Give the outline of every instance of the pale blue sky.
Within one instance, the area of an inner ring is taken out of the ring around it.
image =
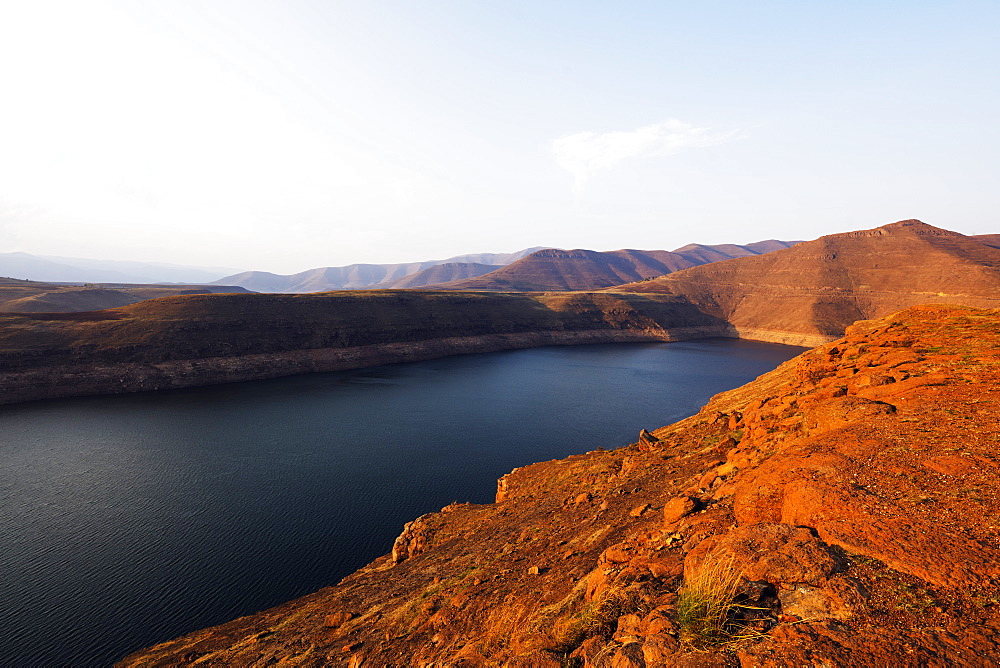
[[[469,252],[510,251],[529,246],[670,249],[685,244],[807,238],[913,218],[968,234],[999,232],[1000,2],[548,2],[244,0],[0,1],[0,251],[216,265],[290,273],[316,266],[435,259]]]

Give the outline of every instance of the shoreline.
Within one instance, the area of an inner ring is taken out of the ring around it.
[[[37,400],[187,388],[274,378],[305,374],[356,369],[399,363],[422,361],[450,356],[559,345],[614,343],[670,342],[708,338],[734,338],[809,347],[831,341],[834,337],[787,332],[708,325],[671,328],[625,329],[595,329],[575,331],[544,331],[431,338],[421,341],[384,343],[334,348],[301,349],[281,352],[149,362],[61,365],[10,371],[0,375],[0,404],[7,405]]]

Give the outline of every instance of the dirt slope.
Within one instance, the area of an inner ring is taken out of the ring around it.
[[[856,323],[844,338],[805,353],[744,387],[716,396],[697,416],[641,436],[637,444],[519,468],[500,480],[495,505],[456,504],[407,524],[391,552],[331,587],[268,611],[186,636],[129,656],[121,666],[227,665],[464,666],[982,666],[1000,663],[1000,510],[1000,312],[945,306],[916,307],[881,320]],[[744,638],[715,645],[678,620],[679,593],[711,564],[728,564],[713,577],[737,574],[734,597],[746,607],[729,612]]]

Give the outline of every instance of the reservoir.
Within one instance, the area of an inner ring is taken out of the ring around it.
[[[389,549],[405,522],[455,501],[492,502],[497,478],[518,466],[602,448],[611,449],[636,441],[640,428],[654,429],[695,413],[713,394],[743,384],[801,352],[803,348],[725,339],[673,343],[567,346],[452,357],[430,361],[194,389],[45,401],[0,408],[0,666],[101,666],[148,645],[266,608],[332,584]]]

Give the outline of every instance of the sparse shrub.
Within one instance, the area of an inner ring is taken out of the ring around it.
[[[697,647],[725,643],[739,638],[739,628],[735,622],[737,608],[743,607],[736,602],[736,597],[742,578],[742,571],[736,567],[735,559],[730,553],[725,555],[709,553],[691,578],[687,579],[678,593],[677,613],[682,639]]]
[[[597,635],[609,638],[615,631],[618,619],[622,615],[634,613],[643,615],[649,612],[639,588],[633,585],[629,587],[618,586],[610,589],[599,599],[586,604],[573,614],[556,621],[553,629],[556,642],[555,651],[567,653],[579,646],[586,638]]]

